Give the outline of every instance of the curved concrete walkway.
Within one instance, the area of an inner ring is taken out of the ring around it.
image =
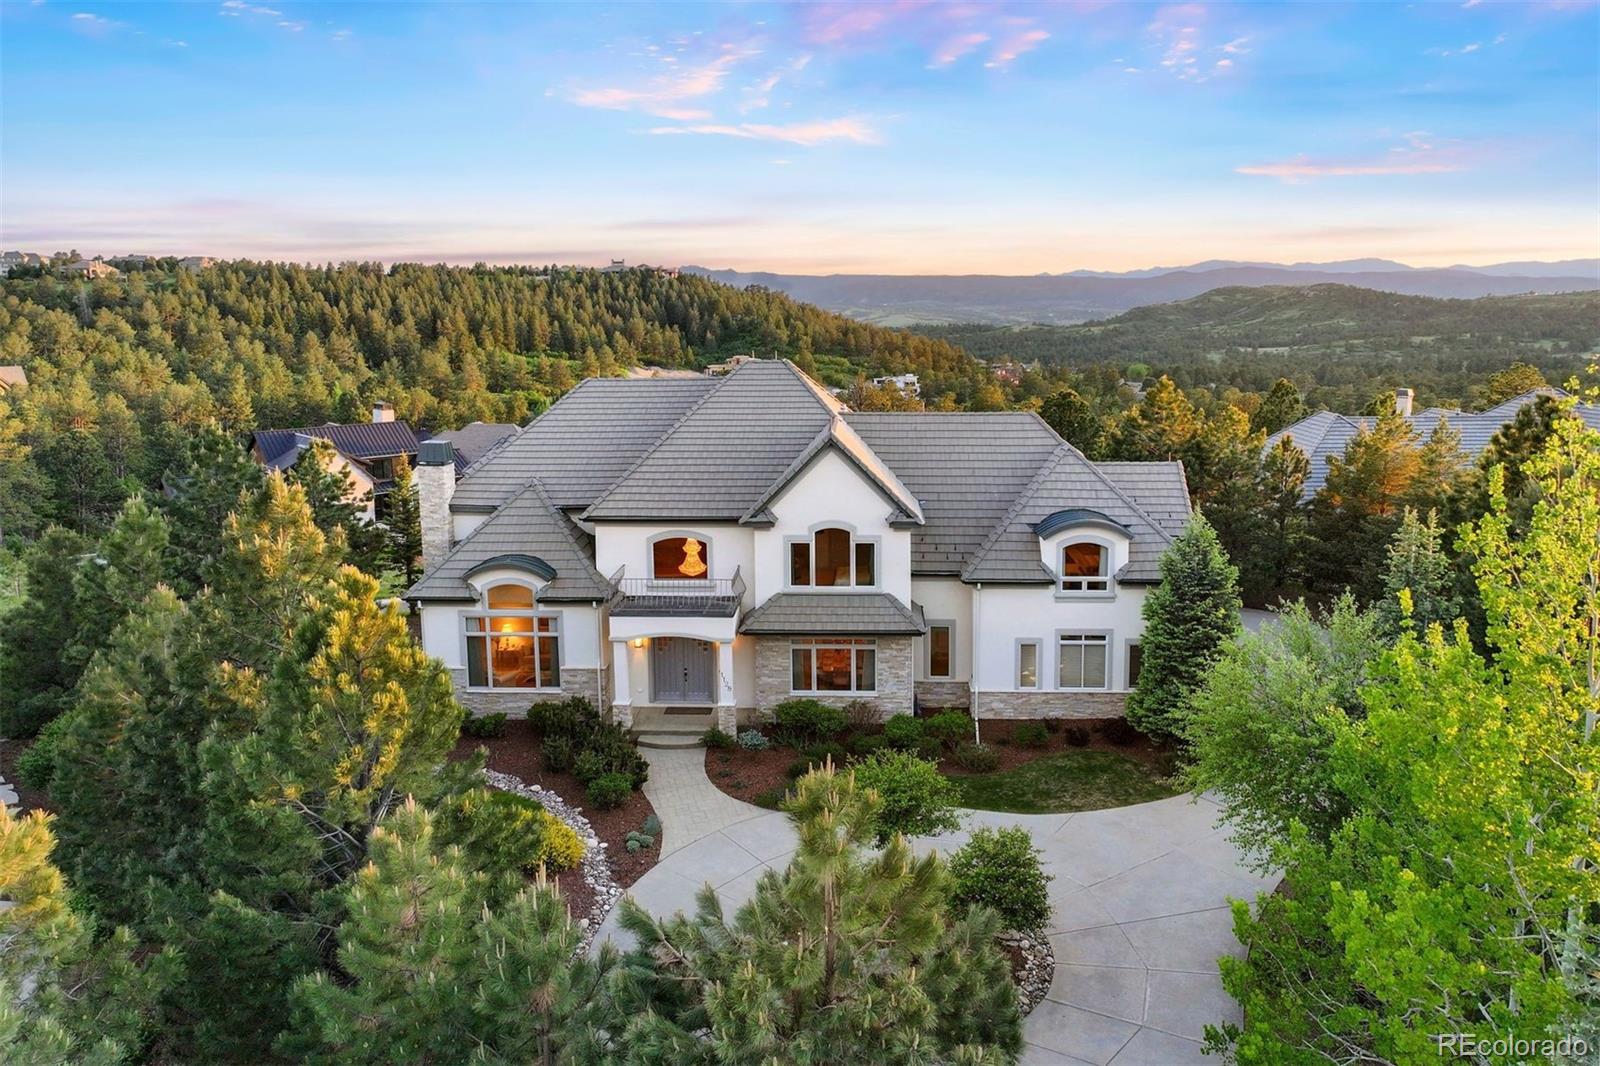
[[[1220,807],[1208,799],[1184,796],[1129,807],[1062,815],[1022,815],[967,811],[962,831],[915,841],[948,854],[981,826],[1024,826],[1032,835],[1052,880],[1050,937],[1058,963],[1051,990],[1025,1021],[1024,1063],[1131,1066],[1209,1063],[1199,1053],[1204,1024],[1240,1019],[1237,1006],[1221,987],[1215,960],[1242,951],[1232,933],[1228,898],[1252,899],[1275,882],[1249,872],[1217,823]],[[661,860],[629,890],[636,901],[655,916],[691,909],[700,886],[711,883],[729,915],[751,895],[763,870],[784,868],[796,839],[786,816],[734,800],[705,777],[702,749],[646,751],[652,774],[645,788],[663,824]],[[628,942],[612,911],[595,939]]]

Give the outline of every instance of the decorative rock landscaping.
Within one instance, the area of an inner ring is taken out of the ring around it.
[[[622,892],[612,872],[607,845],[599,839],[580,809],[568,804],[554,792],[526,782],[515,776],[486,769],[484,775],[487,784],[494,788],[535,800],[553,815],[568,825],[577,833],[585,848],[585,854],[580,866],[582,877],[593,894],[593,901],[588,914],[576,919],[581,935],[577,954],[586,952],[600,924],[620,899]]]
[[[1025,1017],[1044,999],[1052,984],[1055,971],[1055,956],[1049,940],[1042,934],[1019,931],[1005,931],[997,937],[998,942],[1009,949],[1015,949],[1022,958],[1020,972],[1015,974],[1018,990],[1020,1011]]]

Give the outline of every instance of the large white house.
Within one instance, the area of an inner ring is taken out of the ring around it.
[[[920,707],[969,706],[978,717],[1099,717],[1120,714],[1140,666],[1141,602],[1158,575],[1157,559],[1189,519],[1188,495],[1180,463],[1092,463],[1032,413],[864,413],[851,411],[787,361],[754,359],[717,378],[587,380],[456,478],[449,444],[424,442],[419,459],[426,573],[406,595],[419,613],[423,647],[450,667],[462,702],[477,712],[523,711],[534,701],[582,694],[638,729],[666,714],[697,713],[729,730],[797,694],[833,702],[868,701],[882,717]]]

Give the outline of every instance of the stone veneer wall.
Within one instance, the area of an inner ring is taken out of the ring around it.
[[[513,690],[468,689],[465,669],[454,669],[450,671],[457,700],[475,716],[503,713],[513,717],[524,717],[530,705],[537,702],[552,702],[576,696],[587,698],[598,708],[608,708],[605,686],[597,683],[597,671],[593,668],[567,668],[562,670],[562,688],[560,693],[541,693]]]
[[[913,713],[913,666],[912,637],[884,637],[877,639],[876,670],[876,693],[870,696],[854,694],[824,694],[814,696],[820,701],[840,707],[854,700],[865,700],[877,708],[880,719],[886,719],[896,713]],[[756,694],[757,710],[763,719],[769,719],[772,707],[791,697],[791,673],[790,642],[784,637],[762,637],[756,639]]]
[[[976,716],[980,719],[1032,719],[1049,718],[1082,719],[1120,717],[1125,715],[1127,692],[1072,692],[1050,691],[1024,692],[980,691],[975,694]]]
[[[940,681],[918,680],[915,685],[916,704],[925,709],[932,708],[969,708],[971,704],[971,692],[969,683],[964,681]]]

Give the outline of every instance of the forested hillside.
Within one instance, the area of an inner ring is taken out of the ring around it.
[[[416,427],[449,428],[474,420],[523,422],[585,376],[622,373],[631,366],[697,367],[740,352],[790,356],[823,380],[844,386],[860,375],[915,371],[927,394],[965,405],[988,379],[982,366],[948,343],[856,323],[764,290],[738,290],[696,277],[665,277],[647,269],[607,273],[593,270],[355,265],[323,269],[240,262],[188,274],[161,260],[153,268],[90,283],[37,275],[0,280],[0,364],[21,364],[31,380],[28,390],[0,399],[0,535],[30,537],[52,520],[83,530],[106,523],[134,487],[155,487],[184,437],[212,419],[237,436],[256,426],[291,426],[362,419],[372,400],[387,400]]]
[[[1452,300],[1400,295],[1343,285],[1317,285],[1308,287],[1221,288],[1184,301],[1141,308],[1101,321],[1069,326],[992,327],[979,325],[919,327],[917,333],[956,344],[979,358],[1072,367],[1114,366],[1135,379],[1165,372],[1185,386],[1215,384],[1262,392],[1281,376],[1299,384],[1310,406],[1357,411],[1383,387],[1402,384],[1418,389],[1419,401],[1472,406],[1474,386],[1515,359],[1535,366],[1554,382],[1582,370],[1584,354],[1600,346],[1600,292]]]

